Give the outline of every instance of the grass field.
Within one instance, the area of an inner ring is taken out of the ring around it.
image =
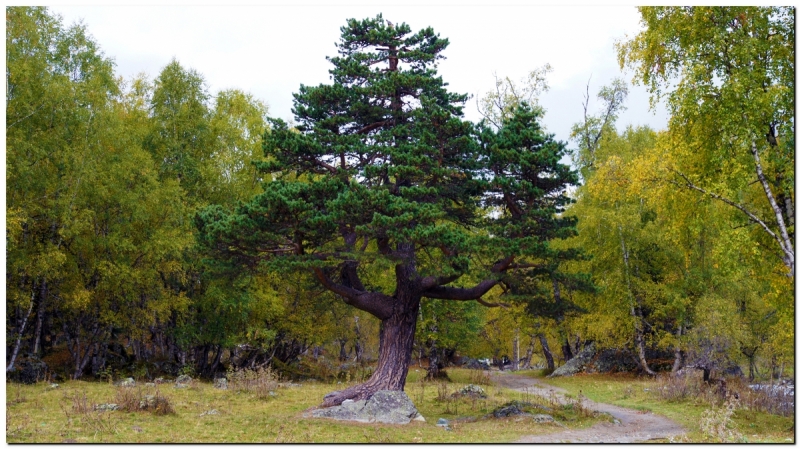
[[[94,411],[95,404],[118,403],[120,394],[154,395],[156,387],[116,387],[108,383],[69,381],[52,390],[49,383],[25,385],[7,383],[6,392],[6,438],[8,443],[54,443],[72,440],[79,443],[196,443],[204,442],[279,443],[341,442],[362,443],[463,442],[486,443],[513,442],[523,435],[552,432],[562,428],[556,424],[539,424],[521,417],[485,418],[495,408],[512,400],[532,400],[527,395],[482,384],[488,395],[486,399],[452,398],[452,393],[469,384],[485,383],[487,379],[477,371],[449,369],[451,382],[421,382],[423,372],[411,370],[405,390],[427,421],[403,425],[360,424],[302,417],[303,411],[319,404],[326,393],[346,387],[348,383],[337,384],[310,382],[275,389],[275,395],[261,399],[254,393],[215,389],[210,383],[195,382],[187,389],[176,389],[173,384],[158,385],[158,394],[167,398],[174,413],[159,416],[150,412]],[[594,415],[577,407],[555,407],[551,413],[560,424],[573,428],[590,426],[599,421],[609,419],[608,415]],[[450,420],[451,432],[435,425],[439,418]]]
[[[403,425],[363,424],[302,417],[304,411],[319,404],[324,395],[353,383],[306,382],[299,384],[283,384],[271,393],[215,389],[210,383],[194,381],[189,388],[178,389],[170,382],[158,386],[125,388],[99,382],[68,381],[53,389],[48,382],[29,385],[6,383],[6,439],[8,443],[57,443],[67,441],[82,443],[215,443],[230,442],[253,443],[453,443],[457,442],[490,443],[514,442],[524,435],[550,433],[567,428],[583,428],[611,418],[607,415],[594,414],[582,408],[579,403],[558,406],[551,400],[488,385],[488,377],[479,371],[448,369],[451,382],[422,382],[424,371],[411,369],[405,390],[427,421]],[[581,394],[592,400],[661,414],[683,425],[688,430],[683,442],[726,441],[702,431],[701,424],[713,408],[700,397],[676,401],[666,401],[653,392],[660,386],[657,382],[624,374],[612,375],[581,375],[565,378],[544,379],[547,383],[566,389],[575,397]],[[788,443],[794,442],[793,419],[739,407],[733,413],[726,426],[737,435],[735,441]],[[486,418],[492,411],[511,400],[526,401],[546,407],[559,424],[538,424],[522,417]],[[116,403],[155,394],[166,399],[173,413],[159,414],[144,411],[102,411],[94,409],[97,404]],[[469,384],[481,385],[488,398],[453,398],[452,393]],[[435,426],[439,418],[449,419],[451,431]],[[531,377],[542,377],[542,372],[524,372]]]

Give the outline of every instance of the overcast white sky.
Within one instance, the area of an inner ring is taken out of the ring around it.
[[[347,19],[373,17],[379,13],[395,23],[407,22],[413,31],[428,26],[451,41],[438,70],[452,91],[480,96],[493,88],[493,74],[519,79],[529,71],[548,63],[555,69],[547,78],[552,89],[541,97],[541,102],[547,111],[543,124],[560,140],[568,140],[570,125],[581,120],[583,96],[590,78],[591,105],[598,106],[595,96],[598,89],[615,77],[631,78],[631,74],[620,71],[613,45],[616,40],[633,35],[640,29],[638,11],[632,6],[598,6],[448,5],[432,6],[339,4],[318,6],[246,6],[53,6],[50,10],[63,16],[65,26],[82,20],[105,54],[116,62],[117,74],[127,78],[143,71],[153,79],[174,56],[184,67],[194,69],[204,76],[212,94],[227,88],[241,89],[266,102],[272,116],[291,119],[292,95],[301,84],[314,85],[329,82],[327,56],[334,56],[341,27]],[[656,129],[665,129],[667,117],[662,107],[656,114],[649,110],[648,96],[643,87],[632,87],[627,110],[621,117],[619,126],[646,124]],[[467,118],[476,122],[480,117],[472,99],[465,110]]]

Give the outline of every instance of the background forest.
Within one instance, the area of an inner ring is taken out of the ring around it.
[[[118,78],[112,63],[82,25],[67,26],[45,8],[8,7],[6,27],[6,326],[7,377],[30,382],[42,378],[109,378],[191,374],[213,379],[228,370],[268,366],[291,377],[365,376],[378,356],[379,321],[323,287],[310,271],[275,270],[264,264],[241,269],[224,262],[197,238],[200,211],[231,211],[265,190],[277,177],[261,168],[279,163],[265,157],[264,136],[272,132],[266,103],[238,89],[209,92],[202,75],[174,60],[154,77]],[[432,374],[468,358],[487,358],[521,367],[539,366],[553,371],[592,343],[635,360],[635,371],[648,374],[689,366],[717,373],[739,369],[751,379],[794,374],[795,9],[791,8],[639,8],[646,31],[617,46],[620,64],[668,106],[670,121],[665,131],[639,127],[616,128],[615,119],[624,107],[628,88],[622,79],[585,95],[584,119],[573,127],[568,150],[577,181],[568,191],[572,201],[558,217],[574,224],[574,230],[548,242],[552,255],[522,282],[506,282],[489,291],[484,300],[504,306],[488,308],[475,301],[422,300],[412,357]],[[498,76],[495,89],[479,100],[485,121],[468,125],[475,136],[503,128],[524,107],[536,118],[544,114],[536,99],[547,86],[548,67],[541,67],[519,82]],[[395,279],[391,265],[379,263],[360,275],[372,285],[390,288]]]

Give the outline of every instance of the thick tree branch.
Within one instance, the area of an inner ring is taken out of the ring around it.
[[[337,168],[318,159],[311,157],[309,157],[304,159],[315,164],[325,169],[332,174],[336,174],[338,172]]]
[[[387,120],[383,120],[385,121],[375,122],[373,123],[365,126],[355,132],[355,134],[365,134],[370,131],[376,129],[385,125],[389,123],[391,121]]]
[[[428,276],[422,279],[421,286],[423,289],[427,289],[447,284],[452,282],[458,279],[462,275],[453,275],[449,276]]]
[[[436,299],[457,300],[461,301],[478,300],[492,288],[499,283],[499,280],[492,279],[488,279],[483,281],[471,288],[461,288],[437,286],[425,290],[422,294],[424,297]]]
[[[391,315],[392,310],[391,305],[392,298],[386,295],[379,293],[362,291],[333,282],[323,271],[321,268],[313,268],[315,276],[324,287],[342,297],[345,303],[352,306],[365,311],[382,320],[388,319]]]

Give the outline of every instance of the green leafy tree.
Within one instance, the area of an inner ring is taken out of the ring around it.
[[[64,339],[72,362],[69,375],[78,379],[90,365],[93,371],[101,368],[112,334],[121,332],[136,338],[159,320],[185,305],[181,298],[163,290],[162,275],[181,271],[176,259],[192,239],[176,226],[183,211],[176,183],[160,183],[151,156],[141,147],[147,118],[135,82],[130,92],[114,78],[112,62],[104,57],[83,26],[62,27],[59,17],[50,15],[45,8],[8,8],[7,138],[9,234],[8,259],[9,282],[7,310],[12,322],[14,344],[7,370],[12,369],[24,336],[28,336],[31,354],[43,355],[46,345]],[[23,297],[27,312],[22,320],[16,318]]]
[[[147,147],[160,164],[159,173],[162,179],[170,179],[177,180],[188,195],[187,199],[194,203],[201,202],[206,197],[210,182],[203,177],[203,165],[207,162],[214,147],[210,122],[211,114],[209,106],[211,97],[203,77],[194,70],[183,68],[177,60],[173,59],[161,72],[154,81],[151,102],[153,128],[147,142]]]
[[[764,232],[779,255],[790,276],[794,276],[794,211],[795,7],[641,7],[640,12],[645,30],[618,47],[621,65],[635,68],[635,79],[648,87],[654,102],[665,97],[671,114],[670,130],[674,138],[686,141],[692,156],[678,162],[672,167],[674,183],[701,193],[736,208]]]
[[[338,44],[339,56],[330,58],[332,85],[302,86],[295,96],[296,130],[280,120],[273,120],[264,145],[268,162],[258,164],[264,172],[277,174],[277,179],[265,185],[265,192],[230,212],[221,207],[209,207],[196,216],[200,242],[228,263],[254,268],[265,262],[279,269],[311,270],[320,284],[348,303],[381,319],[379,360],[373,376],[363,384],[327,395],[323,405],[336,405],[347,399],[367,398],[380,389],[403,390],[410,360],[421,299],[426,298],[459,301],[478,301],[512,271],[530,267],[552,239],[568,234],[571,220],[555,217],[569,201],[563,190],[577,179],[575,174],[558,162],[564,151],[564,145],[543,134],[531,109],[523,105],[502,131],[481,131],[481,145],[474,142],[471,125],[460,118],[466,96],[450,93],[435,70],[448,43],[429,28],[413,33],[407,24],[392,25],[379,16],[373,19],[347,21]],[[390,289],[365,283],[361,276],[376,264],[390,265],[395,275]],[[495,209],[497,214],[486,214],[486,208]]]

